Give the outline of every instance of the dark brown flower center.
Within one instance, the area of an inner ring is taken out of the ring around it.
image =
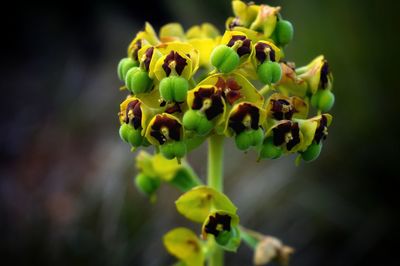
[[[149,71],[150,63],[153,55],[154,49],[154,47],[151,47],[147,49],[145,53],[145,58],[143,63],[146,71]]]
[[[211,120],[220,114],[224,112],[224,107],[222,99],[222,92],[219,90],[217,90],[213,87],[209,88],[199,88],[194,94],[194,100],[192,105],[192,109],[195,110],[203,110],[204,108],[204,112],[208,120]],[[208,106],[205,106],[205,102],[208,102]]]
[[[231,229],[231,216],[216,213],[215,216],[210,216],[208,222],[205,226],[205,232],[211,234],[212,234],[216,237],[218,236],[220,232],[225,231],[230,231]]]
[[[245,36],[239,35],[234,35],[228,43],[227,46],[230,47],[234,46],[237,42],[241,42],[238,48],[237,49],[237,53],[240,57],[247,54],[250,54],[251,50],[251,40],[246,38]]]
[[[151,130],[150,135],[156,139],[159,143],[160,145],[164,144],[167,140],[171,139],[177,141],[179,141],[181,137],[180,135],[181,131],[181,124],[176,120],[171,118],[164,114],[165,115],[161,114],[156,116],[154,122],[151,126]]]
[[[142,112],[140,106],[141,103],[137,100],[132,100],[134,101],[129,102],[126,109],[125,117],[124,122],[127,124],[132,123],[135,129],[137,129],[141,126]]]
[[[272,106],[271,110],[272,114],[273,117],[277,120],[291,120],[292,117],[294,112],[294,109],[290,102],[287,101],[283,99],[278,99],[280,100],[271,100]]]
[[[319,86],[324,89],[327,88],[329,80],[329,75],[330,71],[328,63],[325,59],[320,73],[320,82]]]
[[[229,24],[229,28],[231,31],[234,27],[238,26],[242,26],[242,25],[239,18],[237,17],[235,17]]]
[[[166,111],[165,109],[165,113],[172,114],[177,112],[178,113],[182,113],[182,110],[180,104],[176,102],[173,103],[167,106]]]
[[[181,75],[184,69],[184,68],[187,64],[186,59],[182,57],[179,53],[172,51],[166,56],[166,57],[162,66],[165,72],[167,77],[171,74],[172,69],[175,69],[178,75]]]
[[[136,41],[133,47],[132,52],[132,58],[137,61],[138,61],[138,51],[141,49],[142,45],[142,40],[140,39]]]
[[[299,143],[300,143],[300,133],[299,126],[297,122],[288,121],[280,124],[274,128],[273,129],[273,141],[275,146],[280,146],[284,144],[285,144],[288,151],[289,151]]]
[[[239,105],[236,111],[230,116],[229,121],[229,127],[233,129],[234,130],[236,134],[238,134],[249,128],[256,130],[260,127],[259,126],[260,113],[258,108],[248,103],[244,103]]]
[[[222,95],[228,102],[228,103],[232,105],[235,101],[242,97],[240,91],[241,87],[233,78],[229,78],[225,81],[222,77],[218,77],[218,79],[215,85],[222,93]]]
[[[328,134],[327,129],[327,119],[325,115],[322,115],[321,118],[319,125],[316,130],[314,137],[314,141],[318,144],[319,144],[321,140],[325,140]]]
[[[261,64],[266,60],[267,60],[267,56],[269,56],[269,59],[274,62],[276,61],[276,57],[275,52],[271,46],[267,44],[262,42],[258,42],[255,46],[256,55],[255,53],[255,55],[257,59]]]

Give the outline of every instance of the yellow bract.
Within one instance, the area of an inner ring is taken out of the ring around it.
[[[180,227],[181,228],[176,228],[170,231],[164,236],[163,241],[165,246],[169,253],[173,255],[183,262],[188,266],[203,266],[205,260],[201,242],[198,238],[196,234],[192,231],[186,228]]]
[[[182,25],[178,23],[170,23],[161,27],[159,35],[160,36],[160,40],[165,43],[166,42],[178,41],[182,41],[186,40],[185,35]]]
[[[250,29],[255,30],[262,30],[264,34],[265,37],[269,38],[275,29],[277,21],[277,16],[281,8],[279,7],[273,7],[266,5],[260,5],[259,11],[258,12],[257,17],[252,23],[250,26]]]
[[[311,62],[306,66],[296,70],[300,79],[304,80],[308,83],[309,89],[312,94],[315,94],[319,87],[321,78],[321,71],[326,61],[323,55],[320,55]],[[328,84],[327,89],[330,89],[332,86],[332,77],[331,73],[327,73],[328,77]]]
[[[295,95],[301,97],[305,97],[307,93],[308,85],[306,81],[298,77],[295,71],[292,67],[285,63],[280,63],[282,71],[282,75],[281,79],[277,84],[282,93],[290,94]]]
[[[219,38],[214,39],[208,38],[200,39],[202,38],[197,38],[193,39],[189,39],[188,42],[189,43],[199,52],[199,62],[200,66],[209,67],[210,67],[211,63],[210,62],[210,57],[213,50],[218,44],[219,42]]]
[[[177,209],[182,215],[191,220],[196,222],[203,223],[205,219],[209,216],[210,212],[217,210],[221,210],[227,212],[235,214],[237,209],[227,196],[221,193],[216,190],[206,186],[199,186],[189,191],[184,194],[175,202]]]
[[[146,22],[144,30],[137,33],[137,34],[128,47],[128,56],[132,56],[133,49],[135,48],[137,41],[141,41],[143,46],[147,44],[152,45],[156,45],[161,42],[160,41],[157,36],[153,28],[150,23]]]
[[[260,9],[260,5],[251,4],[247,4],[241,1],[235,0],[236,1],[232,1],[232,6],[234,14],[240,21],[244,26],[248,27],[256,18],[258,14]]]

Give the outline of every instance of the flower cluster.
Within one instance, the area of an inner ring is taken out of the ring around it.
[[[335,99],[332,89],[333,78],[327,60],[320,55],[305,66],[299,67],[285,59],[284,48],[293,40],[293,25],[280,15],[281,8],[233,0],[232,4],[234,16],[227,19],[225,32],[221,34],[213,25],[207,23],[191,27],[186,32],[179,23],[171,23],[163,26],[157,34],[148,22],[142,31],[138,32],[128,47],[127,57],[122,59],[118,66],[118,75],[123,84],[121,88],[129,93],[120,106],[120,137],[134,149],[154,145],[158,154],[153,156],[142,152],[138,159],[138,166],[141,172],[136,179],[137,186],[148,195],[153,196],[161,181],[170,183],[186,192],[176,203],[179,212],[193,221],[202,223],[202,240],[188,229],[178,228],[167,234],[164,239],[167,249],[186,265],[202,265],[209,251],[204,241],[210,234],[217,244],[229,251],[235,251],[240,242],[239,219],[234,206],[226,196],[208,187],[202,186],[190,189],[201,184],[184,161],[181,166],[181,160],[186,154],[200,145],[208,138],[216,135],[233,138],[237,148],[242,151],[254,150],[260,159],[276,159],[289,154],[298,154],[296,163],[313,161],[318,157],[333,117],[327,113],[332,107]],[[172,165],[170,160],[177,158]]]
[[[168,159],[184,157],[189,151],[197,147],[212,134],[218,134],[234,138],[237,148],[244,151],[254,149],[259,155],[259,159],[275,159],[285,154],[298,153],[303,160],[311,161],[318,157],[332,119],[330,115],[325,113],[333,107],[332,77],[327,60],[323,56],[319,56],[306,66],[297,68],[293,62],[284,61],[284,48],[293,38],[293,26],[279,14],[281,8],[264,5],[246,4],[240,1],[232,1],[235,17],[228,18],[225,33],[221,36],[215,27],[207,23],[193,27],[185,32],[180,24],[173,23],[163,26],[158,36],[151,25],[147,23],[144,30],[139,32],[128,47],[127,57],[121,60],[118,67],[118,74],[129,94],[120,106],[119,118],[121,123],[120,132],[121,138],[135,148],[142,146],[154,145]],[[314,107],[318,115],[307,119],[311,107]]]

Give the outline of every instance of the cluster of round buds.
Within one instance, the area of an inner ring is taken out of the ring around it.
[[[136,35],[128,48],[127,57],[122,59],[118,66],[118,76],[124,84],[121,89],[127,90],[129,94],[120,106],[119,118],[121,123],[120,132],[121,138],[135,148],[142,146],[154,145],[160,153],[168,159],[184,157],[187,153],[198,146],[211,135],[216,134],[234,138],[237,148],[244,151],[252,149],[258,153],[260,159],[275,159],[285,154],[298,153],[300,159],[311,161],[318,157],[332,119],[331,115],[327,114],[334,104],[334,96],[332,92],[332,76],[326,59],[321,55],[304,67],[296,68],[294,63],[285,60],[284,48],[293,39],[293,28],[290,22],[282,18],[279,8],[234,0],[232,4],[235,16],[227,19],[225,32],[221,35],[215,27],[207,23],[193,27],[185,32],[180,24],[173,23],[163,26],[157,36],[151,25],[146,23],[145,28]],[[308,117],[313,111],[315,116]]]

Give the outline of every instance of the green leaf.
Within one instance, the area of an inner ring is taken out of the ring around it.
[[[230,200],[226,195],[211,188],[206,186],[199,186],[189,191],[184,194],[175,202],[178,212],[187,218],[193,221],[201,223],[207,218],[212,211],[219,210],[231,213],[236,214],[237,208]]]

